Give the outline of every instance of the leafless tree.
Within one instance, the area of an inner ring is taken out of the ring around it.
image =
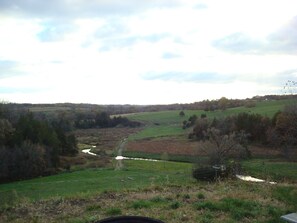
[[[202,145],[203,149],[209,157],[210,161],[210,164],[215,165],[225,165],[228,159],[234,158],[235,159],[239,159],[244,157],[247,156],[247,149],[245,141],[246,139],[246,134],[244,134],[244,132],[237,133],[239,134],[232,133],[228,135],[224,135],[217,129],[213,128],[209,128],[206,133],[208,140],[203,143]]]

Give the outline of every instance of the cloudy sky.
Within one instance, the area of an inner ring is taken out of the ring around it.
[[[153,104],[186,103],[209,99],[217,99],[223,96],[230,98],[245,98],[257,95],[276,94],[283,94],[282,88],[288,80],[297,80],[297,0],[200,0],[140,0],[0,0],[0,100],[12,102],[49,103],[64,102],[106,104]]]

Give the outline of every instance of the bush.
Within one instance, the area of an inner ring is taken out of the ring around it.
[[[214,168],[210,166],[208,167],[200,167],[194,168],[192,172],[192,176],[197,180],[212,181],[216,180],[220,178],[226,177],[227,176],[227,172],[225,171],[214,169]]]
[[[197,196],[198,199],[205,199],[205,195],[202,193],[198,193]]]
[[[132,204],[132,208],[136,209],[149,208],[153,205],[152,204],[150,201],[142,200],[138,200],[140,201],[136,201]]]
[[[196,139],[200,140],[204,140],[205,138],[205,134],[207,130],[209,127],[208,119],[206,118],[201,118],[197,120],[195,125],[193,129],[193,133],[196,137]]]
[[[122,210],[119,208],[109,208],[108,210],[107,208],[106,215],[112,216],[117,215],[121,215],[122,214]]]
[[[177,201],[176,201],[172,203],[171,202],[170,207],[172,209],[177,209],[182,205]]]

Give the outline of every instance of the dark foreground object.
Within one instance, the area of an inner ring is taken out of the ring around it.
[[[223,178],[227,176],[227,172],[225,167],[221,168],[222,167],[213,166],[211,167],[200,167],[193,170],[192,174],[194,178],[198,180],[213,181],[218,179],[219,178]]]
[[[116,217],[104,219],[99,221],[96,222],[98,223],[165,223],[162,221],[145,217],[135,216],[119,216],[121,217]]]

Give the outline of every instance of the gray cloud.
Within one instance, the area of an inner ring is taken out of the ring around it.
[[[154,43],[159,41],[165,38],[169,37],[169,34],[164,33],[148,35],[146,36],[121,36],[120,33],[118,37],[114,37],[116,36],[116,33],[113,33],[113,37],[112,35],[111,38],[101,39],[98,40],[102,42],[102,47],[100,47],[99,51],[108,51],[115,48],[123,48],[130,47],[134,45],[139,42],[147,42]]]
[[[198,4],[196,5],[192,8],[199,10],[207,9],[209,7],[205,4]]]
[[[0,60],[0,79],[12,76],[17,76],[23,74],[17,69],[19,64],[17,62],[8,60]]]
[[[30,93],[38,93],[43,91],[45,89],[38,89],[28,88],[22,87],[24,88],[7,87],[1,87],[0,89],[0,93],[4,94],[19,93],[25,93],[23,94]]]
[[[166,33],[157,33],[153,34],[141,37],[139,39],[149,42],[154,43],[159,41],[165,38],[171,37],[170,36],[170,35]]]
[[[123,34],[128,33],[129,30],[127,26],[124,24],[118,19],[109,19],[106,24],[96,30],[94,36],[96,38],[100,38],[98,39],[105,38],[116,38]]]
[[[221,50],[222,50],[234,53],[247,54],[297,54],[297,15],[287,24],[275,32],[267,36],[265,40],[260,40],[254,39],[247,35],[243,33],[234,33],[230,35],[223,38],[217,40],[213,42],[213,46]]]
[[[297,54],[297,16],[295,16],[288,24],[284,26],[276,32],[269,35],[267,39],[269,42],[270,49],[275,52],[281,53],[296,54]]]
[[[170,81],[187,82],[208,83],[225,83],[231,81],[232,79],[231,77],[220,74],[213,72],[177,72],[173,71],[175,72],[162,72],[164,73],[150,72],[143,75],[142,74],[142,78],[146,80],[155,80]]]
[[[243,33],[235,33],[218,40],[217,40],[213,42],[213,46],[214,46],[219,49],[235,53],[259,53],[259,52],[263,47],[263,43],[257,40],[255,40]]]
[[[140,42],[147,42],[154,43],[160,41],[165,38],[170,38],[171,36],[167,33],[154,33],[147,35],[139,35],[131,33],[131,28],[124,23],[116,17],[114,18],[107,18],[106,23],[102,26],[97,29],[92,36],[89,36],[87,40],[83,43],[83,47],[89,47],[95,44],[96,46],[99,42],[100,46],[99,51],[107,51],[111,50],[115,48],[123,48],[130,47]]]
[[[285,85],[286,82],[291,81],[297,81],[297,67],[296,69],[286,70],[281,72],[276,75],[278,76],[274,79],[275,83],[276,84],[277,84],[281,86],[281,85]]]
[[[124,48],[133,46],[138,40],[139,42],[139,38],[134,36],[127,36],[129,37],[115,38],[114,38],[102,40],[102,45],[99,50],[100,51],[109,51],[115,48]]]
[[[43,21],[42,23],[43,29],[39,34],[38,32],[37,36],[41,41],[45,42],[58,41],[63,39],[65,35],[75,31],[76,29],[77,31],[77,27],[75,24],[68,20],[50,20],[46,21]]]
[[[32,0],[0,0],[0,12],[10,14],[16,14],[20,16],[39,17],[56,17],[93,17],[111,15],[127,15],[152,8],[169,7],[174,7],[180,4],[178,0],[146,0],[142,1],[136,0],[124,0],[126,1],[118,0],[86,0],[88,1],[82,0],[73,1],[61,0],[52,0],[48,1]]]
[[[180,55],[175,53],[169,52],[165,52],[162,57],[162,58],[167,59],[172,59],[179,58],[182,56]]]

